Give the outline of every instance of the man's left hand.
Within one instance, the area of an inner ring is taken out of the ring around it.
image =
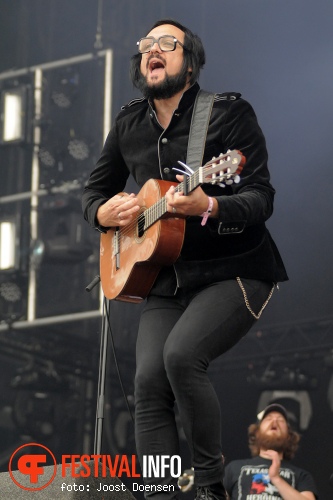
[[[183,191],[177,192],[174,186],[171,186],[165,196],[167,203],[167,208],[168,212],[175,213],[186,216],[190,215],[195,216],[199,216],[207,210],[209,199],[203,190],[199,187],[186,196],[185,197]],[[211,215],[213,217],[217,215],[218,207],[217,200],[213,198],[213,207]],[[181,182],[183,181],[183,175],[177,175],[177,179]]]

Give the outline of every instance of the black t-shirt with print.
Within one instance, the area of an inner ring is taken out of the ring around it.
[[[272,461],[258,456],[253,458],[233,461],[228,464],[225,469],[224,484],[231,500],[278,500],[282,498],[277,489],[270,481],[268,471]],[[289,484],[299,492],[306,491],[312,491],[317,498],[317,492],[313,477],[306,471],[291,464],[290,462],[282,461],[280,468],[280,476]]]

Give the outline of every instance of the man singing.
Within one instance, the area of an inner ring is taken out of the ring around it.
[[[170,216],[185,218],[186,227],[180,255],[173,264],[163,265],[148,295],[140,320],[137,339],[135,389],[135,428],[137,451],[141,464],[144,456],[179,455],[179,440],[175,417],[175,404],[179,413],[191,455],[195,475],[197,500],[221,500],[226,498],[223,480],[220,403],[207,374],[210,362],[230,349],[245,335],[266,307],[278,282],[287,280],[286,272],[278,251],[265,225],[266,220],[272,215],[274,193],[268,169],[265,140],[253,109],[238,93],[215,94],[204,148],[203,164],[229,150],[239,150],[246,158],[240,181],[223,187],[217,184],[205,183],[188,193],[171,186],[166,193],[166,209]],[[142,208],[135,194],[120,195],[130,174],[141,189],[149,179],[177,182],[184,180],[173,168],[179,168],[178,161],[186,162],[189,136],[195,101],[200,89],[198,83],[199,73],[205,62],[205,52],[200,38],[177,21],[166,19],[157,22],[137,43],[137,52],[131,60],[131,79],[144,96],[124,106],[116,118],[97,163],[89,179],[83,195],[84,216],[92,226],[103,232],[111,228],[130,229]],[[169,476],[145,478],[146,498],[164,500],[180,497],[176,478]],[[156,485],[168,486],[167,491],[157,491]],[[222,401],[222,411],[227,411],[227,402]]]

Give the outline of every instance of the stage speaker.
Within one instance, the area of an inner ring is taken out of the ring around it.
[[[9,472],[0,473],[0,498],[4,498],[7,500],[25,500],[29,498],[40,500],[56,500],[60,499],[69,500],[136,500],[132,494],[118,478],[110,477],[102,477],[101,468],[100,466],[98,477],[95,477],[95,463],[92,461],[85,464],[85,469],[79,466],[74,470],[78,476],[81,470],[87,473],[87,466],[90,470],[90,477],[85,477],[73,478],[69,469],[66,469],[66,477],[62,476],[61,465],[44,467],[44,474],[38,476],[38,482],[32,485],[30,481],[30,476],[22,474],[18,471],[11,471],[18,484],[14,482]],[[26,489],[31,487],[36,488],[44,486],[44,489],[32,491]],[[55,472],[55,477],[47,486],[45,486],[52,478]]]

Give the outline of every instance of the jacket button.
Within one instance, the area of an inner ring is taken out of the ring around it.
[[[168,141],[168,139],[166,138],[162,138],[161,142],[164,144],[166,144]]]
[[[169,174],[170,172],[170,168],[167,167],[163,169],[163,171],[165,174]]]

